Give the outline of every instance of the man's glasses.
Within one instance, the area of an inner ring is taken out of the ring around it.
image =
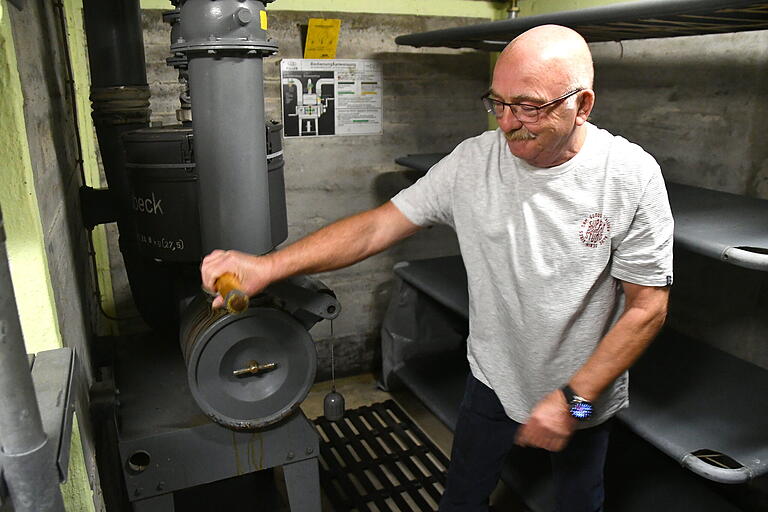
[[[493,114],[497,118],[501,118],[504,112],[504,108],[508,107],[512,113],[519,121],[524,122],[533,123],[538,121],[541,110],[554,105],[584,90],[583,88],[578,88],[543,104],[537,106],[524,103],[507,103],[490,97],[490,92],[484,94],[481,98],[486,109],[489,114]]]

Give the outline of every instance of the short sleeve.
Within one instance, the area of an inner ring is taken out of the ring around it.
[[[644,286],[666,286],[672,284],[673,276],[673,233],[674,223],[665,185],[661,172],[657,167],[642,195],[633,219],[626,235],[613,252],[611,275],[620,280]]]
[[[398,193],[391,200],[400,211],[414,224],[424,227],[436,224],[446,224],[454,227],[453,209],[454,186],[458,163],[457,152],[461,146],[438,162],[421,178],[414,184]]]

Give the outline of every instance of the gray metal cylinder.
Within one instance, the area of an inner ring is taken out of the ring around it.
[[[64,507],[58,484],[58,475],[54,462],[53,451],[44,432],[23,340],[8,262],[2,216],[0,212],[0,296],[0,457],[4,471],[4,476],[15,512],[63,511]]]
[[[311,337],[302,323],[284,310],[276,308],[269,297],[263,296],[259,299],[264,303],[237,315],[230,315],[222,310],[211,310],[209,298],[199,295],[185,311],[180,330],[180,343],[187,367],[189,389],[201,410],[215,422],[235,430],[259,429],[275,424],[293,413],[307,395],[316,375],[317,353]]]
[[[200,182],[201,198],[200,207],[203,247],[205,254],[217,248],[235,249],[258,254],[269,252],[272,248],[269,194],[267,175],[266,145],[264,138],[263,70],[261,58],[222,57],[216,58],[198,57],[191,55],[189,64],[190,86],[193,108],[193,126],[195,137],[195,153]]]
[[[297,276],[273,284],[262,293],[252,298],[248,310],[234,316],[222,310],[211,310],[211,297],[198,294],[183,313],[180,328],[180,346],[186,362],[189,388],[200,409],[217,423],[235,430],[259,429],[275,424],[293,413],[307,394],[316,376],[317,354],[309,331],[318,321],[335,319],[340,311],[340,305],[331,291],[321,282],[307,276]]]
[[[263,55],[268,55],[276,52],[278,46],[268,38],[266,27],[266,19],[265,2],[256,0],[182,0],[180,11],[181,17],[181,37],[172,43],[171,49],[189,54],[193,52],[206,52],[210,50],[226,50],[255,51]]]
[[[198,220],[198,178],[192,153],[192,127],[175,125],[175,126],[148,128],[126,133],[122,139],[131,188],[135,225],[139,251],[142,256],[156,261],[197,263],[201,260],[200,231]]]
[[[267,39],[263,22],[264,3],[252,0],[185,0],[181,6],[181,39],[171,47],[173,51],[186,53],[189,63],[189,80],[193,111],[194,146],[201,193],[200,212],[203,251],[207,253],[218,248],[235,249],[258,254],[266,253],[273,249],[266,146],[264,137],[263,56],[276,52],[276,45]]]
[[[155,328],[166,329],[173,324],[173,317],[166,312],[176,308],[171,294],[159,291],[173,289],[173,278],[164,266],[140,256],[136,231],[133,225],[130,186],[120,139],[123,133],[147,127],[149,123],[149,89],[147,85],[139,0],[83,0],[85,27],[89,51],[89,67],[92,79],[93,116],[105,173],[109,187],[114,199],[120,237],[119,242],[133,298],[144,320]]]
[[[91,78],[91,98],[93,105],[93,116],[107,181],[117,203],[119,229],[133,241],[133,236],[124,221],[129,217],[131,206],[128,183],[121,151],[119,138],[122,133],[148,126],[150,117],[149,104],[150,91],[147,85],[143,38],[139,0],[117,0],[110,2],[99,0],[83,0],[83,10],[89,57],[89,66]]]
[[[107,2],[103,0],[83,0],[85,30],[88,38],[89,59],[91,63],[112,63],[106,66],[91,65],[91,87],[98,88],[120,86],[147,86],[142,26],[139,0],[114,0]]]
[[[2,291],[0,295],[0,355],[0,446],[6,454],[29,450],[43,443],[44,437],[42,425],[25,350],[8,264],[3,226],[0,217],[0,287]]]

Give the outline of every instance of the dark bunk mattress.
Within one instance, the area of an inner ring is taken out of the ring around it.
[[[646,440],[690,470],[710,480],[725,483],[741,483],[768,472],[768,371],[700,342],[686,338],[668,330],[658,339],[630,372],[631,406],[619,414],[620,419]],[[406,361],[396,372],[401,381],[424,401],[447,426],[454,427],[468,369],[463,351],[453,349],[442,354],[431,354]],[[394,273],[401,279],[463,318],[468,319],[467,280],[462,260],[459,255],[398,263]]]
[[[675,222],[675,246],[741,267],[762,271],[768,271],[768,200],[754,198],[672,183],[666,183]]]
[[[739,510],[696,474],[721,482],[735,483],[757,476],[765,471],[765,451],[768,447],[765,422],[768,417],[767,371],[669,331],[663,334],[631,372],[631,407],[620,414],[606,468],[607,505],[612,510],[624,512],[655,510],[688,510],[726,512]],[[464,346],[437,353],[412,356],[394,371],[398,379],[453,431],[455,426],[468,369]],[[415,289],[436,301],[464,321],[468,319],[466,281],[463,263],[459,255],[400,263],[395,268],[396,275]],[[513,454],[501,477],[535,511],[551,510],[553,505],[548,457],[542,450],[528,450]],[[727,469],[717,465],[733,463],[715,452],[724,453],[744,465],[740,469]],[[744,386],[753,386],[760,397],[756,400],[751,393],[734,399]],[[702,459],[690,454],[703,449]],[[681,463],[693,472],[678,470]],[[657,368],[662,378],[653,377]],[[757,416],[759,421],[742,421]]]

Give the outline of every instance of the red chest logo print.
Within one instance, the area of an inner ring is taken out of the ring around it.
[[[593,213],[584,219],[580,226],[579,233],[579,237],[582,243],[588,247],[595,248],[603,244],[609,238],[611,227],[609,218],[600,213]]]

